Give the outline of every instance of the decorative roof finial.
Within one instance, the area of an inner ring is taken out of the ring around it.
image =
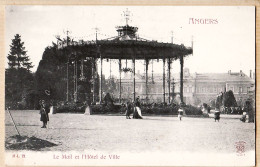
[[[130,20],[130,10],[129,12],[128,8],[126,8],[126,11],[123,11],[126,22],[126,25],[128,25],[128,21]]]

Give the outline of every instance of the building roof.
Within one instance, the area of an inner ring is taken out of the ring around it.
[[[197,82],[201,82],[200,81],[204,82],[208,81],[221,82],[245,82],[245,81],[254,83],[254,79],[251,78],[241,71],[242,72],[226,73],[189,73],[189,75],[184,76],[184,80],[186,79],[194,80],[195,78]],[[150,82],[153,78],[154,81],[161,81],[163,80],[162,76],[164,75],[159,73],[154,73],[152,77],[152,75],[150,72],[148,75]],[[145,75],[142,73],[136,73],[136,81],[145,81]],[[172,73],[171,75],[171,79],[174,78],[174,80],[178,82],[180,79],[180,74],[178,73]],[[129,72],[128,74],[122,77],[122,81],[126,81],[127,80],[131,81],[131,75]],[[165,73],[165,80],[167,80],[167,73]]]
[[[196,80],[202,81],[207,80],[221,81],[230,82],[237,81],[241,82],[246,81],[250,82],[254,80],[252,79],[246,75],[246,74],[241,71],[242,72],[226,73],[197,73],[196,76]]]

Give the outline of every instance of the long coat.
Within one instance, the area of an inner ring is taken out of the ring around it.
[[[48,109],[45,107],[41,107],[40,111],[41,117],[40,116],[40,121],[45,122],[49,121],[49,118],[48,113],[50,112],[49,109]]]

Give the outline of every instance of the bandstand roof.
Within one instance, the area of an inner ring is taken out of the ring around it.
[[[169,58],[173,60],[177,59],[181,56],[186,56],[192,54],[193,50],[191,47],[186,47],[183,45],[179,45],[171,43],[166,43],[148,40],[139,37],[135,34],[138,28],[127,25],[118,27],[117,32],[118,30],[118,36],[111,38],[103,40],[74,42],[72,45],[68,46],[73,53],[79,55],[79,51],[83,57],[92,57],[99,58],[101,53],[102,58],[107,59],[134,59],[132,58],[139,59],[158,59]]]

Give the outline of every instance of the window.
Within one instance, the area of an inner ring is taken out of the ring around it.
[[[185,86],[184,88],[184,92],[186,93],[187,92],[187,88]]]
[[[239,93],[242,93],[242,87],[239,87]]]
[[[247,93],[251,92],[250,91],[250,87],[247,87]]]
[[[189,92],[192,92],[192,87],[189,87]]]
[[[230,87],[230,89],[233,93],[234,92],[234,88],[232,87]]]

